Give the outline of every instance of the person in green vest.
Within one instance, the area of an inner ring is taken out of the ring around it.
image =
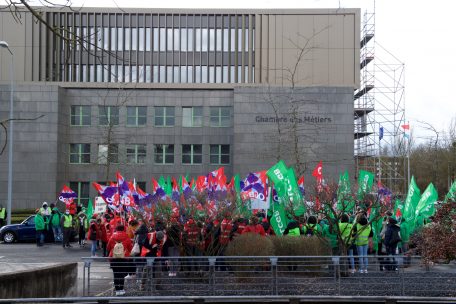
[[[39,247],[43,246],[45,237],[45,231],[47,230],[48,222],[47,217],[43,217],[43,216],[40,211],[40,209],[37,209],[36,212],[35,219],[36,239],[37,246]]]
[[[307,224],[303,225],[302,230],[302,234],[308,236],[321,236],[322,234],[321,227],[317,222],[317,218],[314,216],[309,216],[309,217],[307,220]]]
[[[332,254],[335,255],[340,255],[340,251],[339,250],[337,237],[336,224],[334,219],[331,219],[331,223],[326,219],[322,219],[319,224],[322,228],[322,235],[328,242],[332,250]]]
[[[349,257],[350,265],[350,269],[351,273],[355,273],[354,253],[355,247],[353,240],[352,236],[351,238],[352,232],[352,228],[354,226],[350,223],[350,219],[348,215],[346,214],[342,214],[340,222],[338,225],[340,236],[342,243],[342,247],[346,249],[346,253],[350,258]]]
[[[71,233],[73,229],[74,225],[73,224],[73,217],[70,213],[70,210],[66,209],[65,213],[61,218],[61,226],[63,229],[63,240],[62,244],[63,248],[70,247],[71,247],[70,242]]]
[[[368,252],[369,237],[372,237],[372,230],[366,216],[360,217],[353,230],[353,235],[359,258],[360,264],[360,273],[367,273],[368,263],[367,250]]]
[[[50,225],[52,229],[54,237],[55,242],[62,242],[63,235],[62,234],[62,230],[60,222],[62,215],[60,211],[59,211],[57,207],[53,207],[50,217]]]
[[[286,229],[285,229],[283,233],[284,235],[293,236],[299,236],[301,235],[301,231],[300,230],[299,225],[296,221],[292,220],[288,222],[288,224]]]
[[[0,227],[1,227],[5,224],[6,216],[6,208],[3,207],[3,205],[0,205]]]

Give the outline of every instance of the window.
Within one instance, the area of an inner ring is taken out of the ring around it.
[[[230,127],[231,123],[231,108],[229,107],[211,107],[210,110],[210,126],[213,127]]]
[[[155,126],[163,126],[161,127],[170,126],[174,126],[175,120],[175,112],[174,107],[155,107]]]
[[[146,125],[147,119],[147,107],[143,106],[128,106],[127,109],[127,126],[142,126]]]
[[[99,144],[101,145],[98,145],[98,164],[118,163],[118,145],[116,144],[107,145],[103,144]]]
[[[135,144],[131,145],[127,145],[126,150],[127,163],[132,164],[144,164],[146,159],[146,144]]]
[[[99,125],[104,126],[110,126],[119,125],[119,107],[117,106],[99,106]]]
[[[201,127],[202,125],[202,116],[203,108],[201,107],[183,107],[183,114],[182,126],[185,127]]]
[[[182,163],[185,164],[201,164],[202,162],[202,145],[182,145]]]
[[[70,164],[86,164],[90,163],[90,144],[70,144]]]
[[[210,163],[219,165],[222,164],[229,164],[230,162],[230,146],[228,145],[210,145]]]
[[[174,162],[174,145],[167,145],[158,144],[154,145],[154,162],[157,164],[173,164]]]
[[[80,204],[82,205],[87,206],[88,202],[90,198],[90,183],[88,182],[73,182],[69,181],[69,186],[72,190],[76,192],[78,196],[75,202],[78,206]]]
[[[71,106],[71,126],[90,126],[91,124],[91,107],[89,106]]]

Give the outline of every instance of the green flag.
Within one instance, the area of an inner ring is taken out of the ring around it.
[[[425,218],[427,218],[431,216],[435,213],[435,209],[434,205],[438,198],[438,194],[437,191],[432,183],[430,183],[426,189],[421,196],[421,197],[417,205],[415,213],[415,218],[418,218],[418,216],[422,216]]]
[[[445,197],[444,201],[445,203],[449,201],[448,200],[455,202],[456,202],[456,179],[452,184],[449,190],[449,191]]]
[[[414,223],[415,219],[415,213],[416,207],[418,203],[420,200],[421,194],[420,196],[420,191],[415,181],[414,176],[412,176],[411,180],[406,199],[404,205],[403,217],[406,221],[410,223]]]
[[[337,209],[343,212],[347,212],[352,211],[355,206],[355,204],[351,198],[351,189],[348,170],[347,172],[347,169],[344,173],[339,176],[339,182],[337,192]]]
[[[357,196],[359,200],[363,199],[366,193],[370,192],[374,181],[374,173],[362,170],[359,171],[358,184],[358,189]]]
[[[299,216],[305,213],[306,209],[303,203],[303,201],[301,193],[299,189],[294,171],[292,168],[289,168],[287,174],[286,180],[287,184],[287,194],[288,198],[292,205],[293,211],[296,216]]]
[[[87,214],[87,218],[90,220],[92,217],[93,216],[94,210],[93,204],[91,199],[89,199],[88,203]]]
[[[161,175],[158,181],[158,183],[162,189],[166,192],[166,181],[164,177],[162,176]]]
[[[287,191],[285,179],[287,177],[288,173],[288,169],[285,164],[283,160],[280,160],[280,161],[269,169],[266,174],[270,180],[274,185],[274,187],[279,197],[286,197],[287,195]]]
[[[273,212],[272,216],[270,220],[270,223],[276,235],[277,235],[281,236],[286,228],[288,224],[288,219],[287,219],[285,210],[282,204],[277,203],[273,203]]]
[[[279,162],[269,169],[266,173],[268,177],[273,183],[278,196],[281,203],[290,202],[293,209],[294,214],[298,216],[303,214],[306,210],[302,201],[302,197],[298,187],[294,171],[292,168],[287,168],[283,160],[280,160]]]
[[[165,192],[170,198],[172,194],[172,185],[170,176],[167,177]]]

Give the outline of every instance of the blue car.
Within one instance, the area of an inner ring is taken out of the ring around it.
[[[35,216],[36,215],[32,215],[19,224],[14,224],[3,226],[0,230],[0,240],[3,240],[4,243],[12,243],[16,241],[36,241]],[[54,242],[54,236],[52,230],[49,230],[45,235],[45,242]],[[70,241],[73,242],[76,238],[76,231],[73,229],[70,236]]]
[[[31,215],[20,224],[14,224],[3,226],[0,230],[0,240],[2,240],[6,243],[12,243],[16,241],[32,241],[36,240],[35,220],[35,215]]]

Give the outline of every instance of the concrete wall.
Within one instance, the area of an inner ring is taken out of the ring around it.
[[[14,273],[0,274],[0,299],[19,298],[47,298],[58,297],[77,296],[77,263],[71,263],[69,264],[63,264],[27,271],[22,271]]]
[[[39,119],[28,121],[14,121],[13,170],[13,209],[24,208],[38,208],[43,201],[50,201],[56,198],[57,161],[58,157],[57,151],[58,131],[58,85],[37,85],[16,85],[14,96],[14,119],[32,119],[44,115]],[[8,147],[0,156],[0,202],[5,203],[7,199],[8,157]],[[0,85],[0,121],[8,119],[9,113],[10,87],[6,85]],[[5,132],[0,130],[0,144],[5,143]]]
[[[317,85],[322,86],[351,86],[355,88],[359,87],[360,17],[360,9],[345,9],[341,10],[310,10],[297,13],[271,14],[258,14],[256,18],[255,61],[255,82],[291,86],[291,72],[297,67],[293,80],[294,84],[301,86]]]
[[[306,179],[310,184],[312,170],[321,159],[324,163],[324,176],[327,180],[337,182],[338,174],[346,169],[352,173],[354,163],[353,156],[353,88],[317,87],[297,88],[293,89],[280,87],[241,87],[234,90],[234,144],[233,171],[243,175],[255,171],[264,170],[276,163],[278,159],[284,159],[288,166],[297,165],[297,155]],[[279,128],[275,118],[274,106],[277,110],[277,116],[279,120]],[[296,150],[294,143],[295,138],[298,142]],[[294,122],[294,113],[296,113],[297,123]]]

